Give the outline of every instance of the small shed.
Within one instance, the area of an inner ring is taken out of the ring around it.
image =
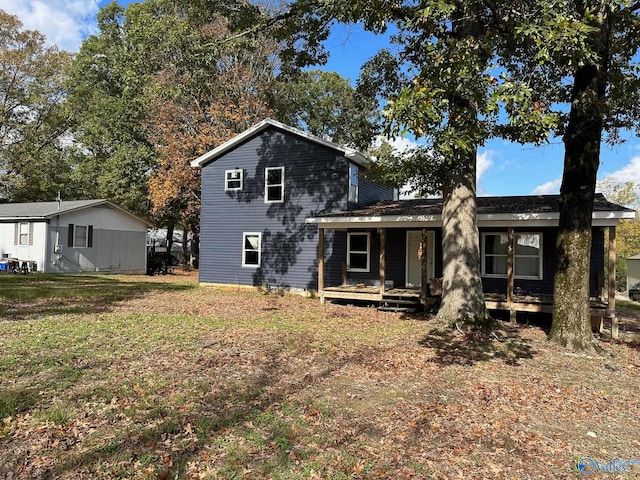
[[[637,254],[627,258],[627,291],[633,286],[638,283],[640,283],[640,254]]]
[[[91,200],[0,204],[0,256],[6,261],[28,267],[24,269],[56,273],[98,272],[103,273],[146,273],[146,236],[149,223],[108,200]]]

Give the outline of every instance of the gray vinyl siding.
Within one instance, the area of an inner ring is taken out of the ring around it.
[[[359,182],[359,192],[358,205],[365,206],[373,204],[381,200],[393,200],[394,190],[391,188],[379,185],[372,182],[360,175]]]
[[[318,226],[304,223],[308,216],[346,209],[348,192],[348,160],[338,152],[279,129],[270,128],[202,167],[202,188],[200,282],[260,286],[264,284],[279,287],[317,289]],[[341,235],[335,235],[340,250],[334,250],[332,232],[327,231],[325,241],[325,271],[326,285],[339,283],[341,276],[341,262],[346,244]],[[265,168],[285,166],[285,190],[283,203],[265,203]],[[242,248],[243,232],[257,232],[262,234],[261,263],[259,267],[242,267]],[[243,191],[225,191],[225,170],[243,169]]]
[[[534,227],[523,229],[515,229],[516,232],[543,232],[543,276],[542,280],[520,279],[514,279],[514,288],[520,288],[523,293],[537,295],[552,295],[554,288],[554,279],[556,264],[556,258],[557,228],[539,228]],[[593,228],[590,275],[589,279],[591,296],[597,296],[598,278],[604,271],[604,231],[599,228]],[[498,293],[505,294],[507,289],[507,278],[482,277],[483,289],[485,293]],[[481,232],[498,232],[502,229],[482,229]]]
[[[46,267],[46,272],[59,273],[94,272],[109,273],[146,273],[146,232],[134,232],[102,229],[94,226],[92,247],[82,248],[68,247],[68,226],[58,227],[52,225],[48,229],[49,244],[47,248],[48,261]],[[58,231],[61,250],[60,255],[54,253],[55,245]]]
[[[386,232],[385,265],[385,278],[386,282],[392,282],[393,287],[398,288],[403,288],[406,284],[406,249],[407,229],[401,228],[388,228]],[[364,283],[368,285],[379,285],[379,275],[380,235],[377,230],[361,230],[351,229],[350,232],[366,231],[371,233],[371,249],[370,268],[369,272],[348,272],[348,282],[352,284],[357,283]],[[436,256],[439,251],[438,245],[436,245]]]
[[[592,233],[591,263],[590,266],[590,296],[595,297],[599,297],[598,286],[598,277],[601,275],[604,282],[607,282],[604,278],[605,264],[605,237],[605,228],[593,228]]]

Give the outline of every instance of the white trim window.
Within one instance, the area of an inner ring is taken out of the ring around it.
[[[284,202],[284,179],[285,167],[267,167],[265,170],[265,203],[280,203]]]
[[[542,232],[519,232],[514,234],[514,278],[525,279],[542,279],[543,262],[542,251]],[[501,278],[507,278],[508,252],[508,233],[482,233],[482,268],[483,276]]]
[[[67,246],[74,248],[93,248],[93,225],[79,225],[69,224],[68,229],[68,241]]]
[[[347,267],[348,271],[357,272],[369,272],[370,268],[370,233],[366,232],[349,232],[347,235]]]
[[[351,202],[357,203],[359,198],[358,169],[358,166],[351,164],[349,166],[349,195],[348,200]]]
[[[17,236],[18,240],[17,244],[21,246],[27,246],[31,244],[31,236],[32,228],[30,222],[20,222],[18,228],[18,234]]]
[[[232,170],[225,170],[225,191],[241,191],[243,188],[243,169],[234,169]]]
[[[253,232],[245,232],[243,235],[242,262],[242,267],[259,267],[261,260],[261,233]]]

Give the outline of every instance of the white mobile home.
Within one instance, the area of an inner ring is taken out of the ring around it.
[[[54,273],[100,272],[105,273],[146,273],[146,235],[149,223],[107,200],[83,200],[77,201],[0,204],[0,253],[3,258],[35,263],[37,270]]]

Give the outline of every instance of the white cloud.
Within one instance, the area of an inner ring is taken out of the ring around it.
[[[482,183],[482,178],[493,165],[494,163],[492,158],[493,152],[489,150],[487,150],[477,155],[476,166],[476,176],[477,194],[481,196],[489,195],[489,193],[486,189]]]
[[[630,163],[629,163],[622,168],[612,173],[606,174],[605,177],[612,177],[616,183],[632,182],[636,184],[640,184],[640,156],[636,156],[631,159]]]
[[[409,138],[405,137],[398,137],[390,139],[385,136],[377,136],[373,143],[374,147],[378,147],[385,142],[391,145],[395,153],[399,153],[401,154],[421,146],[420,144]]]
[[[554,179],[556,180],[549,181],[535,187],[532,192],[533,195],[537,195],[558,194],[561,186],[561,179]]]
[[[483,152],[477,156],[476,173],[476,179],[478,183],[485,173],[493,166],[493,162],[492,157],[493,152],[488,150]]]
[[[73,52],[78,51],[83,40],[88,36],[97,32],[96,15],[99,10],[99,0],[0,0],[0,9],[18,17],[26,29],[39,31],[46,36],[48,45],[56,45],[61,49]]]
[[[400,137],[388,140],[387,140],[396,152],[400,153],[404,153],[410,150],[418,147],[419,145],[418,143],[412,140],[405,137]]]

